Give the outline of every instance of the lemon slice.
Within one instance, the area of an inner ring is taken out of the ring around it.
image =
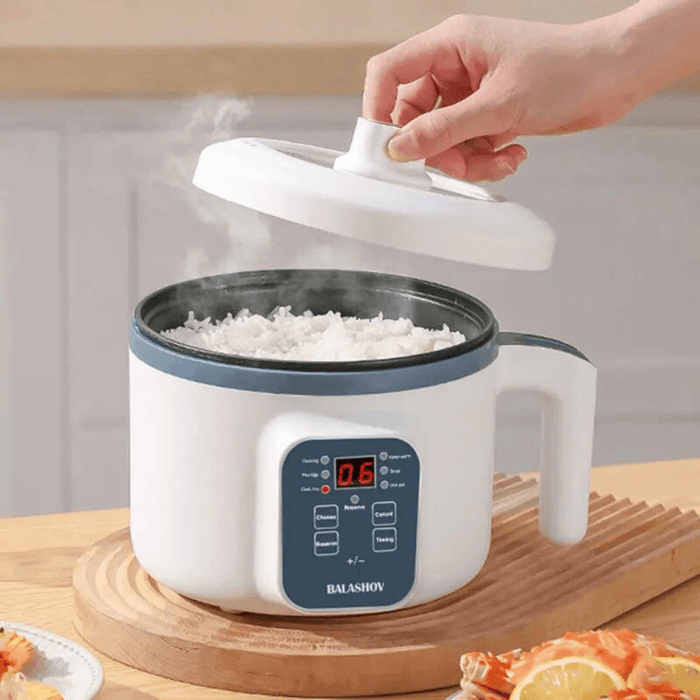
[[[700,696],[700,664],[683,657],[655,657],[655,661],[661,664],[664,669],[664,679],[669,681],[675,685],[678,689],[688,694],[695,696]]]
[[[597,700],[613,689],[621,689],[625,687],[625,681],[619,674],[596,659],[572,656],[550,661],[537,666],[516,686],[511,695],[511,700],[561,700],[565,698],[579,700]]]

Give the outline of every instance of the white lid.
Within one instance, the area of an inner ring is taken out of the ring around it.
[[[426,170],[424,162],[397,163],[388,156],[385,146],[397,127],[359,118],[350,149],[346,154],[324,148],[268,139],[240,138],[211,145],[202,150],[193,180],[197,187],[221,198],[280,218],[352,238],[426,255],[494,267],[524,270],[543,270],[551,265],[556,237],[551,228],[531,211],[475,185]]]

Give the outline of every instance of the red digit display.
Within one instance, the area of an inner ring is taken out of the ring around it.
[[[346,462],[341,464],[338,468],[337,481],[337,485],[341,487],[346,487],[351,485],[353,481],[354,466],[351,462]]]
[[[360,464],[358,480],[360,485],[367,486],[372,485],[374,482],[375,471],[374,470],[375,465],[373,459],[365,461]]]
[[[336,488],[348,488],[375,487],[375,482],[376,466],[375,457],[365,457],[341,458],[335,460],[336,484]]]

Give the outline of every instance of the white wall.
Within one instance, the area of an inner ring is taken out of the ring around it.
[[[516,176],[494,188],[532,208],[552,223],[560,238],[553,268],[543,274],[496,271],[389,251],[294,226],[266,220],[197,192],[186,184],[200,147],[213,140],[246,132],[340,148],[346,147],[358,107],[356,99],[259,99],[249,117],[236,129],[216,119],[232,105],[208,99],[193,101],[2,102],[0,114],[0,193],[4,191],[6,214],[0,240],[7,270],[0,280],[3,339],[9,339],[9,382],[4,398],[3,444],[0,466],[0,515],[126,505],[128,488],[127,365],[128,319],[137,301],[149,291],[187,275],[256,267],[316,265],[378,269],[437,280],[476,294],[494,308],[503,329],[529,331],[562,338],[579,346],[600,367],[600,396],[595,455],[596,464],[700,456],[700,198],[700,98],[665,95],[642,106],[619,126],[579,135],[527,140],[531,158]],[[536,399],[523,396],[504,399],[497,455],[500,469],[536,467],[538,448]],[[210,261],[197,270],[194,248]],[[0,344],[0,389],[5,375]]]

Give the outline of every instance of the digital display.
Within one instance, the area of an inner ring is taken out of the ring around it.
[[[376,462],[374,456],[366,457],[340,458],[335,459],[335,464],[336,488],[352,488],[375,487]]]

